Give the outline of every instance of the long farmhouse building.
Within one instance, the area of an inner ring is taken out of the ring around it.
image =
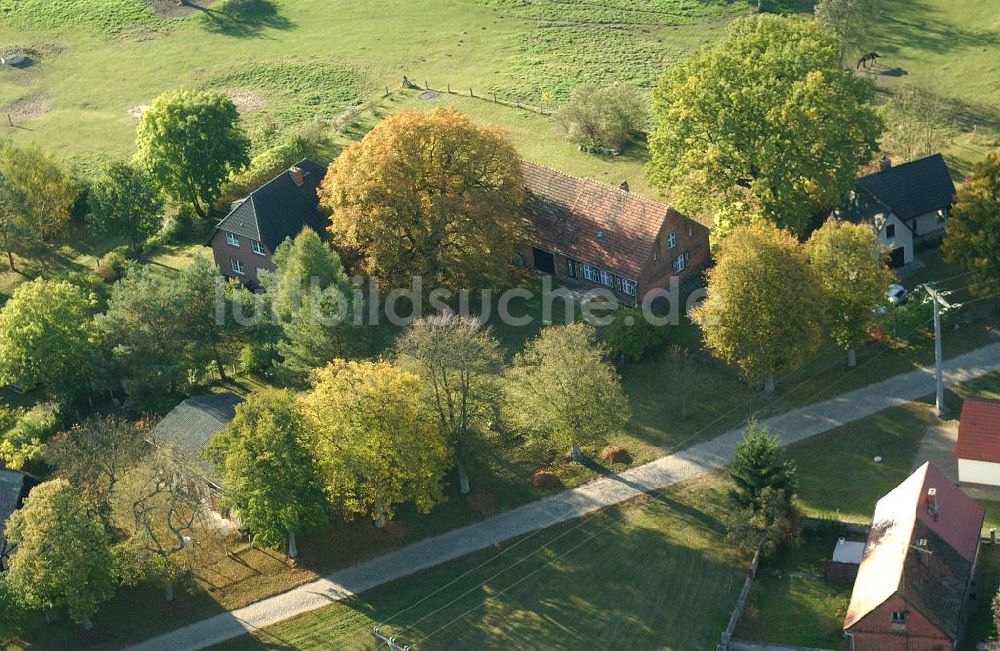
[[[520,262],[529,267],[554,276],[567,285],[585,288],[606,288],[626,303],[639,303],[650,289],[670,287],[672,279],[685,286],[700,274],[710,261],[709,230],[699,223],[683,216],[666,205],[629,192],[626,184],[616,187],[591,180],[571,176],[534,163],[523,161],[522,166],[527,192],[525,208],[532,224],[532,239],[519,249]]]

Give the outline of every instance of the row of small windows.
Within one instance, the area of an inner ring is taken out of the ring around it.
[[[245,275],[246,271],[246,267],[244,265],[239,259],[235,258],[231,258],[231,270],[235,273],[239,275]],[[259,276],[262,271],[265,271],[265,269],[260,267],[256,267],[256,274]]]
[[[240,248],[240,240],[235,234],[227,232],[226,234],[227,242],[230,246]],[[266,255],[265,251],[261,243],[257,241],[251,241],[251,248],[254,253],[262,256]]]
[[[636,296],[636,281],[623,278],[610,272],[588,264],[578,262],[572,259],[567,259],[567,266],[568,276],[572,278],[576,278],[578,274],[591,282],[603,285],[609,288],[614,289],[630,296]]]

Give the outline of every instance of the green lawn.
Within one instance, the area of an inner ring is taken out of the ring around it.
[[[803,532],[801,545],[795,547],[762,562],[753,586],[747,607],[734,634],[736,638],[757,641],[826,649],[843,649],[843,624],[850,598],[852,587],[850,583],[834,583],[824,580],[822,561],[830,558],[839,537],[852,537],[840,527],[831,526]]]
[[[718,519],[726,509],[726,492],[716,477],[690,486],[633,501],[590,518],[549,529],[515,547],[510,544],[436,568],[283,623],[224,646],[233,649],[288,648],[377,648],[370,627],[388,620],[386,631],[419,648],[541,648],[581,646],[600,648],[664,648],[701,651],[712,646],[725,626],[743,580],[746,561],[724,543]]]
[[[746,13],[752,3],[717,0],[586,0],[520,2],[512,0],[387,0],[376,4],[340,0],[233,0],[230,5],[250,8],[240,14],[221,2],[180,17],[158,18],[142,0],[18,0],[0,9],[0,47],[27,46],[35,63],[24,69],[0,69],[0,112],[11,112],[17,128],[4,127],[3,135],[18,141],[37,141],[89,173],[101,159],[130,154],[137,109],[163,91],[178,88],[213,88],[232,92],[258,143],[317,118],[332,118],[348,106],[364,104],[399,86],[404,73],[419,84],[521,101],[552,112],[578,84],[631,81],[649,89],[662,69],[686,52],[717,40],[729,21]],[[885,0],[872,39],[886,71],[877,81],[890,92],[901,83],[915,83],[938,99],[950,125],[945,152],[961,172],[997,142],[1000,125],[1000,66],[989,50],[1000,29],[996,12],[978,0]],[[617,161],[580,153],[557,136],[553,119],[475,99],[450,97],[435,102],[456,104],[476,118],[504,124],[526,156],[571,172],[618,182],[625,177],[639,192],[647,192],[639,173],[644,154],[640,149]],[[810,1],[774,3],[778,10],[809,12]],[[398,106],[430,106],[410,98]],[[170,0],[154,0],[158,7],[174,5]]]

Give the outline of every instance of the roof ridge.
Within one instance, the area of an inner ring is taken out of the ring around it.
[[[673,210],[672,206],[663,202],[648,198],[605,182],[587,177],[572,174],[538,163],[524,159],[519,159],[521,163],[525,163],[571,179],[595,184],[612,191],[616,192],[621,196],[625,196],[646,203],[662,207],[668,210]]]

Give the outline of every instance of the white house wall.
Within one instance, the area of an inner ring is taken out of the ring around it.
[[[964,483],[1000,486],[1000,463],[995,463],[959,458],[958,465],[959,482]]]
[[[916,236],[921,237],[936,234],[942,234],[946,223],[945,221],[938,222],[937,212],[926,213],[910,221],[910,226],[916,226]]]
[[[898,219],[895,215],[890,213],[886,219],[886,221],[879,233],[879,242],[887,246],[890,251],[900,247],[904,247],[904,264],[908,264],[913,261],[914,250],[913,241],[913,235],[908,226]],[[890,225],[895,225],[895,235],[891,238],[886,237],[886,228]]]

